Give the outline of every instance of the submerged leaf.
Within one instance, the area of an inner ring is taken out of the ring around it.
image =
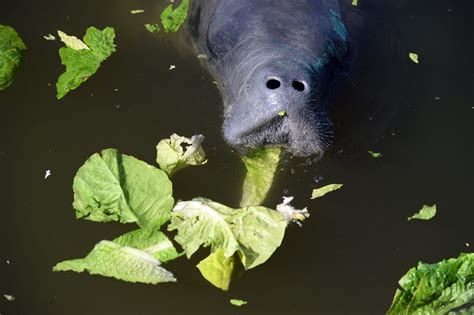
[[[185,21],[187,17],[189,4],[189,0],[182,0],[180,4],[173,10],[173,4],[169,4],[161,14],[161,21],[165,32],[177,32],[181,26]]]
[[[201,246],[206,247],[211,245],[211,253],[218,253],[211,257],[205,265],[209,266],[211,262],[216,264],[215,260],[219,258],[226,259],[230,258],[237,252],[243,264],[246,269],[253,268],[265,262],[281,244],[287,224],[285,218],[280,212],[263,207],[248,207],[240,209],[234,209],[203,198],[197,198],[191,201],[178,202],[173,210],[171,223],[168,227],[169,231],[177,230],[176,240],[183,248],[188,258],[192,256]],[[221,260],[221,264],[226,265]]]
[[[136,282],[154,284],[165,282],[175,282],[176,280],[172,273],[160,266],[160,261],[148,252],[127,246],[123,246],[115,242],[107,241],[100,241],[94,248],[85,258],[70,260],[59,263],[53,267],[53,271],[69,271],[80,272],[87,271],[91,274],[95,274],[130,282]]]
[[[408,222],[409,221],[413,219],[425,220],[429,220],[433,218],[436,214],[437,211],[436,204],[432,205],[434,206],[430,206],[424,205],[421,210],[417,213],[408,218]]]
[[[311,199],[313,199],[321,197],[325,195],[330,192],[340,189],[343,185],[344,184],[331,184],[321,187],[322,188],[313,189]]]
[[[275,173],[277,169],[280,158],[281,150],[280,148],[263,148],[255,151],[250,155],[242,157],[246,170],[246,175],[243,186],[243,190],[240,207],[261,205],[272,185]]]
[[[201,273],[204,278],[216,287],[225,291],[229,290],[230,283],[235,261],[234,256],[229,257],[225,257],[223,248],[218,248],[215,252],[211,253],[208,257],[202,260],[197,266]]]
[[[141,226],[151,226],[158,227],[169,220],[171,210],[174,203],[172,195],[172,184],[164,172],[133,157],[122,154],[114,149],[107,149],[91,156],[78,171],[73,181],[74,199],[73,206],[76,211],[76,217],[99,222],[118,221],[122,223],[136,222]]]
[[[241,307],[239,306],[242,306],[248,304],[248,302],[243,300],[237,299],[230,299],[230,303],[233,305]]]
[[[432,264],[419,263],[417,267],[411,268],[399,281],[400,288],[396,292],[393,302],[388,312],[388,315],[408,314],[422,315],[427,314],[444,314],[464,306],[469,308],[474,300],[474,253],[462,254],[457,258],[453,258]],[[459,314],[463,314],[461,310]]]
[[[57,89],[57,98],[61,100],[68,92],[77,88],[97,71],[103,61],[107,59],[115,50],[114,38],[115,38],[114,28],[108,27],[101,31],[94,27],[89,27],[84,38],[84,42],[90,50],[84,49],[78,50],[68,47],[64,47],[60,48],[59,53],[61,58],[62,64],[66,66],[66,71],[60,76],[56,85]]]
[[[156,161],[162,170],[164,171],[170,176],[182,169],[190,165],[197,166],[205,164],[207,161],[205,157],[205,153],[202,147],[202,143],[205,137],[201,135],[195,135],[190,139],[174,134],[168,139],[161,140],[157,146],[157,154]]]
[[[90,50],[90,48],[82,41],[76,37],[74,36],[70,36],[63,32],[59,30],[57,32],[60,38],[60,39],[66,46],[71,48],[75,50],[80,50],[84,49],[86,50]]]
[[[26,46],[18,34],[13,28],[6,26],[0,24],[0,91],[5,89],[12,84],[23,63],[26,53]]]
[[[151,33],[159,32],[160,28],[158,24],[145,24],[145,28]]]

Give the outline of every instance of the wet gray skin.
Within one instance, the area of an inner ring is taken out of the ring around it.
[[[285,0],[259,1],[248,0],[236,1],[227,0],[215,1],[193,1],[188,26],[188,33],[198,53],[204,53],[209,56],[207,66],[219,85],[224,105],[223,135],[229,145],[242,152],[268,145],[286,146],[294,155],[301,156],[316,155],[321,156],[332,141],[332,124],[328,116],[326,99],[334,81],[340,71],[345,73],[350,55],[348,32],[342,17],[342,9],[339,1],[322,1],[300,0],[289,2]]]

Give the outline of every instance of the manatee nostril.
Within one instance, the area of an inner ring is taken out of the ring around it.
[[[297,81],[293,81],[292,83],[292,87],[296,90],[301,92],[305,90],[305,84],[303,82]]]
[[[275,79],[269,79],[266,84],[266,87],[269,89],[273,89],[271,90],[279,88],[281,86],[281,82],[279,80]]]

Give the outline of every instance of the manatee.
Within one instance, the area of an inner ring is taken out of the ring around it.
[[[348,72],[353,53],[350,33],[345,19],[347,7],[338,0],[192,0],[185,33],[197,54],[206,56],[205,65],[217,83],[223,100],[223,135],[227,143],[242,153],[264,146],[281,146],[297,156],[321,156],[332,142],[333,125],[329,117],[327,100],[333,84],[340,75]]]

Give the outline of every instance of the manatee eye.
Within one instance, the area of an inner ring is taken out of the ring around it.
[[[301,92],[305,90],[305,84],[303,82],[297,81],[293,81],[292,83],[292,87],[296,90]]]
[[[275,79],[269,79],[266,84],[266,85],[268,89],[273,89],[271,90],[279,88],[281,86],[281,82],[279,80]]]

